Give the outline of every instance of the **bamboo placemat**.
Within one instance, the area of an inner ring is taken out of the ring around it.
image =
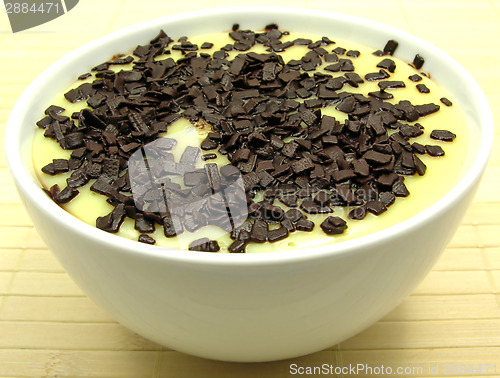
[[[366,364],[374,368],[390,364],[396,367],[421,366],[426,368],[413,374],[423,376],[490,376],[495,375],[492,367],[485,375],[486,364],[496,364],[496,373],[500,376],[500,206],[500,145],[497,128],[494,151],[476,198],[454,238],[433,270],[409,298],[383,319],[355,337],[319,353],[293,360],[260,364],[237,364],[203,360],[166,349],[127,330],[94,305],[75,285],[37,235],[17,196],[2,153],[0,159],[0,377],[7,377],[200,377],[283,377],[294,375],[291,364],[298,367],[343,366]],[[485,91],[492,106],[496,123],[500,122],[500,42],[500,0],[384,0],[380,1],[280,0],[271,5],[330,10],[351,14],[387,23],[426,39],[449,53],[470,71]],[[237,2],[223,0],[174,2],[119,0],[82,0],[71,12],[49,23],[24,32],[12,34],[5,13],[0,13],[0,141],[3,147],[4,127],[10,111],[23,89],[50,64],[69,51],[108,32],[152,18],[179,12],[214,7],[245,5]],[[452,364],[474,366],[476,373],[453,371]],[[267,5],[268,1],[253,0],[252,5]],[[483,367],[481,373],[476,370],[481,363]]]

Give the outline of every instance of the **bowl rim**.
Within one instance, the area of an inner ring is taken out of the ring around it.
[[[121,29],[105,35],[86,44],[70,52],[52,64],[29,85],[19,98],[10,114],[6,127],[5,138],[5,149],[8,166],[16,184],[18,191],[32,204],[61,226],[84,237],[91,237],[106,248],[119,249],[121,253],[133,254],[156,259],[225,266],[255,266],[302,262],[350,253],[360,253],[375,247],[395,235],[403,234],[437,216],[451,206],[464,198],[478,182],[486,166],[492,146],[494,130],[492,113],[485,95],[473,77],[457,62],[447,54],[430,43],[400,29],[368,19],[339,13],[296,8],[248,7],[229,7],[183,13],[154,19]],[[479,106],[477,110],[481,117],[479,147],[474,161],[462,177],[449,192],[432,205],[408,219],[400,223],[377,232],[345,241],[304,249],[271,252],[235,254],[231,253],[203,253],[149,245],[108,233],[86,223],[67,212],[50,199],[34,181],[30,174],[24,167],[19,147],[21,140],[20,125],[22,118],[24,105],[46,84],[48,78],[72,60],[99,46],[125,35],[129,35],[150,27],[162,25],[177,21],[188,20],[199,17],[214,17],[233,14],[247,15],[251,13],[276,14],[278,19],[282,14],[293,17],[319,17],[332,20],[341,20],[370,28],[382,30],[433,52],[459,72],[467,83],[471,96],[478,99]]]

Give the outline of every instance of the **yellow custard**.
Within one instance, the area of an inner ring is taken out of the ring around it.
[[[371,53],[376,49],[348,41],[342,41],[330,36],[337,43],[323,47],[329,52],[338,47],[361,52],[359,57],[338,56],[351,59],[355,67],[355,72],[363,78],[369,73],[378,72],[377,64],[386,57],[396,62],[396,69],[387,80],[402,80],[407,84],[405,88],[386,89],[395,97],[386,101],[396,104],[401,100],[408,100],[414,105],[433,103],[441,105],[438,112],[420,118],[417,122],[424,127],[424,135],[410,139],[410,143],[418,142],[423,145],[439,145],[445,150],[445,157],[432,157],[427,154],[418,156],[427,167],[425,175],[405,176],[405,184],[411,194],[406,198],[397,197],[395,203],[385,212],[378,216],[368,213],[364,220],[350,220],[347,215],[352,208],[335,206],[333,214],[305,214],[316,224],[312,232],[297,231],[290,233],[288,237],[274,243],[248,243],[246,252],[254,253],[308,248],[352,239],[385,229],[408,219],[435,203],[457,183],[466,168],[469,138],[474,137],[468,132],[466,122],[457,105],[448,107],[439,101],[443,97],[454,100],[429,78],[421,74],[422,80],[417,83],[408,80],[409,76],[419,72],[406,63],[392,56],[376,56]],[[72,151],[62,149],[55,140],[43,137],[44,130],[37,129],[33,145],[33,161],[35,169],[43,186],[50,189],[55,183],[64,189],[69,172],[52,176],[41,172],[41,168],[58,158],[68,159]],[[89,190],[90,186],[95,180],[91,180],[86,186],[78,188],[79,194],[71,201],[60,206],[89,225],[95,226],[97,217],[106,215],[114,209],[106,200],[105,196]],[[204,237],[217,240],[222,252],[226,252],[232,241],[228,233],[215,226],[206,226],[193,233],[185,231],[181,237],[166,238],[162,227],[157,224],[154,232],[149,235],[155,239],[158,246],[186,249],[191,241]],[[178,140],[172,152],[178,159],[187,146],[199,147],[211,129],[210,124],[201,122],[194,126],[187,119],[181,118],[168,126],[167,132],[161,135]],[[200,46],[207,41],[214,43],[214,48],[197,51],[211,54],[227,44],[235,42],[225,33],[189,37],[189,41]],[[318,225],[328,216],[339,216],[347,222],[347,229],[340,235],[327,236]],[[87,105],[85,100],[72,104],[61,95],[51,103],[67,109],[61,114],[69,116]],[[346,84],[342,90],[367,96],[368,92],[379,91],[378,81],[365,81],[357,89]],[[134,227],[134,220],[126,217],[117,234],[136,241],[140,234]],[[293,46],[280,53],[285,63],[293,59],[299,59],[311,50],[304,46]],[[436,141],[429,137],[431,130],[449,130],[458,136],[453,142]],[[332,116],[342,124],[348,115],[336,109],[337,103],[320,109],[323,115]],[[202,169],[205,163],[216,163],[220,166],[230,164],[226,156],[217,154],[217,158],[204,162],[199,158],[195,166]],[[331,72],[323,69],[331,63],[323,61],[322,65],[309,73],[321,72],[334,76],[343,76],[346,72]],[[307,38],[313,41],[319,40],[322,36],[296,35],[292,34],[281,38],[283,42],[297,38]],[[172,50],[171,54],[159,56],[156,60],[171,58],[176,60],[182,57],[179,51]],[[267,54],[266,47],[256,44],[250,51]],[[415,84],[424,84],[431,93],[419,93]],[[92,76],[74,84],[73,89],[85,82],[92,82],[96,78]],[[243,52],[229,51],[228,61]],[[131,69],[127,66],[110,66],[112,70]],[[285,211],[289,208],[275,199],[274,205],[282,207]],[[256,201],[262,198],[262,192],[256,194]],[[270,230],[279,226],[270,224]],[[202,152],[211,153],[216,150]]]

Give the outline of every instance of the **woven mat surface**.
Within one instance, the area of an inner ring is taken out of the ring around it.
[[[0,154],[0,377],[249,377],[285,377],[294,375],[291,364],[298,367],[343,366],[362,364],[379,367],[389,362],[399,367],[422,366],[424,370],[408,371],[400,376],[500,376],[500,74],[500,0],[383,0],[379,1],[359,0],[348,1],[326,0],[277,0],[271,5],[330,10],[360,16],[389,24],[428,40],[448,53],[469,70],[483,88],[492,106],[497,128],[492,156],[473,204],[439,262],[412,295],[386,317],[355,337],[321,352],[298,359],[262,364],[232,364],[205,360],[178,353],[146,340],[121,326],[89,300],[71,280],[41,240],[21,204],[9,174],[2,148]],[[179,2],[146,0],[82,0],[71,12],[53,21],[30,30],[12,34],[4,8],[0,11],[0,142],[3,147],[5,124],[12,108],[24,88],[50,64],[71,50],[108,32],[159,16],[204,8],[245,5],[236,1],[216,0]],[[254,0],[253,5],[268,5],[270,1]],[[341,373],[332,376],[348,376],[348,372]]]

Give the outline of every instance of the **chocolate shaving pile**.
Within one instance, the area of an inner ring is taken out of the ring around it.
[[[141,233],[138,241],[154,244],[155,240],[148,235],[159,225],[167,237],[176,236],[185,229],[194,231],[207,224],[215,224],[231,233],[230,252],[243,253],[248,243],[277,242],[296,230],[310,232],[316,225],[307,218],[307,214],[331,214],[334,206],[351,206],[350,219],[363,219],[368,212],[379,216],[398,198],[410,195],[403,181],[406,175],[425,174],[426,167],[417,154],[444,155],[441,147],[411,143],[411,139],[423,134],[422,126],[414,122],[441,109],[437,104],[414,105],[404,99],[396,104],[385,101],[393,98],[391,91],[406,85],[403,81],[390,80],[397,64],[385,55],[393,55],[399,43],[392,40],[375,55],[383,57],[373,72],[361,77],[355,71],[355,61],[360,52],[337,47],[332,49],[333,41],[326,37],[314,42],[300,38],[290,42],[281,42],[283,34],[276,25],[268,25],[263,33],[240,29],[235,25],[229,35],[235,41],[210,55],[202,50],[212,48],[212,43],[206,42],[199,47],[184,37],[175,42],[162,31],[148,44],[136,48],[131,56],[119,56],[92,69],[95,79],[67,92],[65,96],[69,102],[86,101],[89,106],[68,118],[61,107],[51,105],[37,125],[45,130],[44,135],[57,141],[63,149],[72,150],[70,159],[56,159],[41,170],[49,175],[71,172],[66,188],[52,187],[48,192],[58,204],[67,203],[78,194],[78,188],[91,184],[90,189],[107,197],[114,210],[96,221],[97,228],[116,233],[126,216],[135,220],[135,228]],[[163,177],[182,176],[184,186],[166,180],[154,188],[145,188],[139,201],[132,195],[129,158],[152,142],[162,140],[157,150],[158,159],[149,161],[148,170]],[[212,130],[201,144],[201,149],[187,148],[178,163],[168,151],[174,147],[175,140],[159,137],[180,117],[210,125]],[[217,216],[216,195],[231,185],[237,175],[241,175],[248,218],[236,228],[233,214]],[[319,227],[328,235],[342,234],[347,227],[345,220],[329,215]],[[202,200],[202,207],[179,214],[166,206],[164,195],[186,204]],[[215,151],[227,157],[232,165],[220,167],[207,162],[202,170],[193,168],[202,150],[208,152],[201,157],[204,161],[216,158]],[[308,45],[309,51],[300,59],[285,62],[279,53],[294,45]],[[218,252],[217,241],[202,238],[191,243],[189,250]],[[366,81],[377,81],[380,90],[363,95],[349,92]],[[343,122],[322,113],[322,107],[333,106],[348,117]],[[455,135],[442,130],[433,132],[432,137],[446,141],[452,140]],[[257,44],[265,45],[267,53],[245,52]],[[326,71],[339,73],[335,76],[313,71],[324,62]],[[133,69],[114,71],[109,67],[132,63]],[[176,61],[169,56],[171,50],[180,50],[183,56]],[[412,64],[419,69],[425,61],[418,55]],[[241,52],[229,60],[227,50]],[[263,200],[255,201],[255,194],[263,191]],[[415,74],[409,80],[418,81],[422,78]],[[276,202],[286,205],[289,209],[284,211]],[[442,102],[448,106],[452,103],[443,97]],[[426,87],[420,85],[419,90],[424,93]]]

